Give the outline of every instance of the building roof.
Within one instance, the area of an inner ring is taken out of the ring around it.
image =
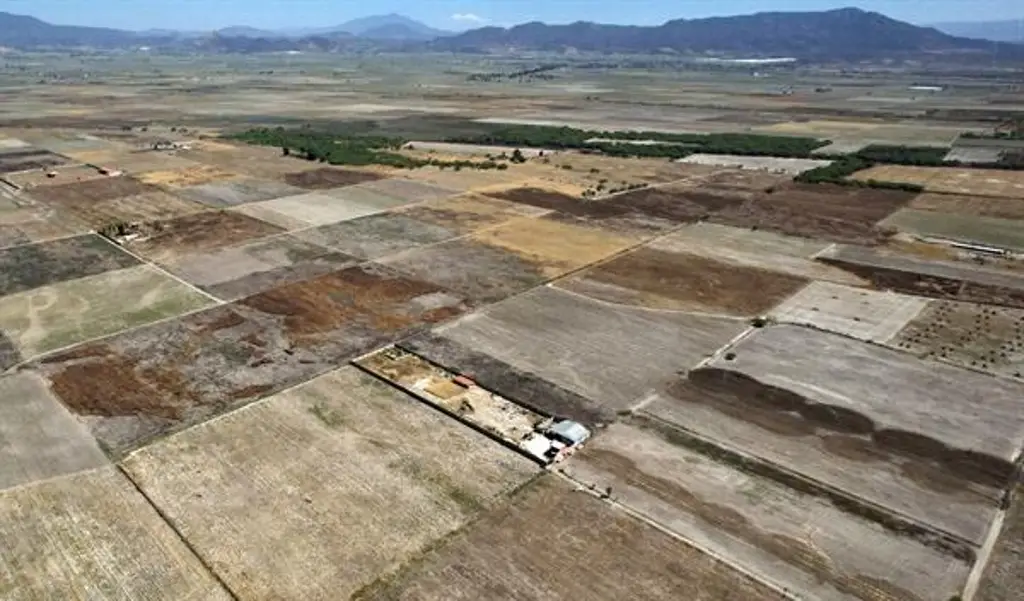
[[[576,422],[569,420],[565,420],[554,423],[549,429],[549,431],[560,436],[574,444],[578,444],[586,440],[590,435],[590,431],[582,425]]]

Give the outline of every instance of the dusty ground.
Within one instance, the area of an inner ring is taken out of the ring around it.
[[[881,343],[891,339],[928,306],[929,301],[922,298],[890,292],[880,292],[823,282],[813,282],[770,312],[771,317],[781,322],[801,324],[859,339]]]
[[[83,234],[88,230],[83,226],[69,221],[65,215],[58,215],[57,211],[49,207],[35,205],[31,206],[4,206],[0,200],[0,248],[28,244],[72,235],[76,233]]]
[[[302,189],[281,182],[251,178],[237,178],[232,180],[193,186],[175,191],[179,196],[213,208],[224,208],[298,195],[302,193]]]
[[[629,408],[666,383],[677,371],[689,369],[745,329],[748,325],[741,320],[662,312],[607,304],[553,288],[543,287],[490,307],[438,330],[440,335],[521,369],[535,374],[590,399],[596,404],[616,410]]]
[[[399,207],[408,203],[402,199],[355,186],[344,188],[314,192],[245,205],[239,208],[240,212],[250,213],[272,223],[279,224],[290,229],[296,229],[331,224]],[[288,224],[299,224],[298,228],[288,227]]]
[[[458,236],[458,232],[437,224],[421,221],[405,213],[382,213],[353,219],[304,231],[296,235],[300,239],[365,260],[375,259],[427,245],[435,244]]]
[[[116,468],[110,467],[86,472],[0,493],[0,536],[5,542],[0,549],[0,597],[14,601],[87,598],[108,601],[127,598],[144,599],[194,599],[206,601],[227,601],[231,598],[148,502]]]
[[[902,534],[878,528],[873,522],[846,512],[822,498],[802,493],[772,480],[717,461],[675,442],[671,428],[638,420],[636,425],[614,424],[562,468],[575,480],[603,491],[611,490],[613,499],[754,572],[759,577],[796,594],[800,598],[831,600],[903,601],[920,600],[946,601],[963,588],[971,564]]]
[[[345,598],[396,569],[527,481],[538,470],[529,461],[350,366],[323,376],[260,403],[137,452],[124,462],[129,474],[207,561],[217,566],[220,575],[238,598],[298,598],[323,601]]]
[[[1012,601],[1017,598],[1024,585],[1024,521],[1024,486],[1018,486],[1013,497],[1013,501],[1007,513],[1003,529],[994,549],[992,557],[983,577],[981,585],[975,598],[979,601]]]
[[[743,169],[766,171],[776,173],[783,173],[795,176],[806,171],[829,165],[831,161],[823,160],[744,156],[696,153],[680,160],[684,163],[726,167],[736,167]]]
[[[239,175],[213,166],[201,165],[193,168],[164,171],[152,171],[138,176],[139,181],[148,184],[176,188],[182,188],[219,182],[232,179]]]
[[[585,599],[609,601],[627,598],[662,600],[727,598],[742,601],[778,600],[781,596],[688,546],[624,514],[616,512],[587,493],[577,492],[553,476],[546,476],[518,494],[511,505],[491,513],[406,570],[392,581],[384,580],[364,590],[358,599],[387,601],[473,601],[486,598],[516,598],[525,601]]]
[[[91,166],[62,166],[56,169],[42,169],[5,175],[5,179],[24,189],[28,189],[58,185],[76,184],[97,179],[102,179],[107,177]]]
[[[141,325],[209,307],[213,302],[207,297],[148,266],[137,266],[49,285],[0,298],[0,329],[14,344],[23,358],[28,359],[43,353],[95,338],[121,332]]]
[[[108,461],[87,429],[51,394],[45,380],[33,373],[19,373],[0,378],[0,395],[4,417],[0,422],[0,435],[6,442],[0,453],[0,491],[6,489],[106,465]]]
[[[108,271],[135,266],[139,261],[94,234],[27,245],[0,249],[0,297],[75,279],[104,273]]]
[[[1017,253],[1024,251],[1024,234],[1021,230],[1021,222],[1017,220],[967,215],[954,215],[930,211],[902,209],[887,218],[878,225],[884,228],[889,228],[923,237],[934,237],[989,246]],[[1024,200],[1017,201],[1024,207]]]
[[[872,179],[882,181],[902,182],[922,185],[930,192],[942,192],[946,193],[1024,199],[1024,174],[1018,171],[974,169],[943,167],[919,167],[896,165],[887,165],[874,167],[854,174],[854,179],[865,181]]]
[[[437,225],[462,234],[501,224],[520,216],[529,215],[538,216],[544,213],[543,209],[537,209],[483,195],[467,194],[421,204],[402,210],[402,214],[420,221]]]
[[[548,277],[542,267],[528,257],[505,249],[463,238],[433,245],[383,259],[382,263],[414,278],[431,283],[458,293],[474,304],[495,302],[526,290],[543,283]]]
[[[170,261],[187,254],[212,251],[280,233],[283,229],[268,223],[232,211],[210,211],[187,215],[170,220],[144,223],[144,236],[125,244],[126,248],[151,260],[161,262]]]
[[[139,195],[120,198],[105,201],[76,203],[62,206],[63,211],[68,217],[68,222],[78,224],[99,231],[106,226],[117,223],[141,223],[153,221],[171,220],[204,211],[207,207],[164,191],[153,191]]]
[[[737,227],[765,229],[786,234],[828,241],[873,244],[880,242],[883,236],[874,226],[909,202],[916,195],[909,192],[823,185],[791,184],[776,189],[771,194],[765,193],[752,200],[727,208],[712,215],[709,221]]]
[[[801,278],[723,263],[703,257],[643,247],[557,283],[560,288],[604,301],[657,309],[748,316],[761,315],[789,296],[801,289],[808,281]],[[757,295],[750,294],[749,290],[758,290]]]
[[[889,344],[928,359],[937,359],[1009,377],[1024,378],[1024,311],[957,302],[935,301],[891,340]]]
[[[221,299],[234,300],[263,292],[276,287],[312,278],[349,267],[357,262],[355,258],[300,239],[292,235],[284,235],[224,248],[210,252],[185,255],[170,261],[163,266],[179,277]]]
[[[918,196],[909,203],[908,208],[946,213],[1019,220],[1024,218],[1024,203],[1020,199],[931,193],[925,193]]]
[[[68,159],[45,150],[25,148],[0,153],[0,175],[24,171],[49,169],[69,163]]]

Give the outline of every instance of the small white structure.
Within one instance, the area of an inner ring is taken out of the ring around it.
[[[545,464],[552,464],[562,461],[570,455],[590,438],[592,432],[583,425],[571,420],[550,420],[538,426],[536,431],[524,438],[520,445],[526,453]]]

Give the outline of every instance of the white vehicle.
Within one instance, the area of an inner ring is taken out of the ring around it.
[[[591,437],[591,432],[585,426],[570,420],[554,420],[545,423],[538,427],[536,431],[526,436],[519,445],[526,453],[547,465],[562,461],[587,440]]]

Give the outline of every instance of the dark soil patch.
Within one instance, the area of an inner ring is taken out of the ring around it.
[[[489,196],[526,205],[553,210],[570,215],[598,219],[628,214],[629,210],[618,205],[601,200],[587,200],[537,188],[518,188],[489,194]]]
[[[284,174],[283,179],[287,184],[308,190],[317,190],[328,189],[383,179],[383,176],[377,174],[346,169],[334,168],[321,168],[316,170]]]
[[[739,227],[765,229],[791,235],[841,242],[875,245],[884,241],[885,236],[874,228],[876,224],[911,201],[917,194],[905,191],[809,184],[790,184],[737,205],[725,209],[710,217],[711,222]]]
[[[456,237],[458,233],[438,225],[417,220],[405,214],[386,213],[375,215],[371,215],[317,228],[298,234],[301,239],[363,259],[374,259],[425,245],[437,243]]]
[[[322,276],[315,279],[274,289],[244,300],[239,304],[281,318],[284,334],[299,346],[316,344],[322,336],[344,327],[357,326],[371,330],[374,337],[382,339],[401,334],[412,328],[434,324],[451,318],[466,310],[460,299],[431,284],[406,278],[381,265],[363,265]]]
[[[78,207],[98,202],[161,192],[159,188],[141,182],[131,177],[125,176],[109,177],[33,189],[30,194],[37,200],[56,206]]]
[[[641,248],[589,270],[582,275],[581,279],[615,286],[679,303],[681,308],[706,312],[723,312],[742,316],[763,314],[807,284],[807,280],[798,277],[723,263],[708,258],[647,248]]]
[[[100,274],[109,271],[133,266],[139,264],[136,259],[95,235],[87,235],[78,237],[8,248],[0,250],[0,297],[69,280]]]
[[[664,219],[677,223],[690,223],[705,219],[711,215],[744,202],[744,198],[728,192],[681,189],[674,189],[669,187],[643,189],[614,196],[606,202],[628,212],[638,213],[650,217]]]
[[[4,371],[16,365],[22,361],[22,357],[18,349],[10,339],[4,332],[0,331],[0,372]]]
[[[1019,308],[1024,308],[1024,290],[980,283],[967,282],[955,278],[850,262],[842,259],[824,257],[817,260],[842,269],[871,282],[876,289],[893,291],[901,293],[932,298]]]
[[[45,169],[66,164],[70,161],[66,158],[45,150],[21,150],[0,154],[0,174],[11,173],[36,169]]]
[[[545,415],[572,419],[592,428],[615,421],[615,412],[584,397],[501,361],[443,337],[430,333],[425,333],[399,343],[399,347],[418,355],[452,372],[467,375],[482,387]]]
[[[498,248],[464,239],[459,239],[408,252],[398,257],[385,260],[386,264],[405,274],[456,292],[475,304],[495,302],[531,288],[547,280],[540,266],[526,260],[514,253]]]
[[[126,244],[132,251],[157,260],[165,259],[176,255],[202,252],[239,244],[259,238],[284,232],[282,228],[239,213],[227,211],[211,211],[188,215],[169,220],[153,222],[143,225],[142,230],[144,237]]]

